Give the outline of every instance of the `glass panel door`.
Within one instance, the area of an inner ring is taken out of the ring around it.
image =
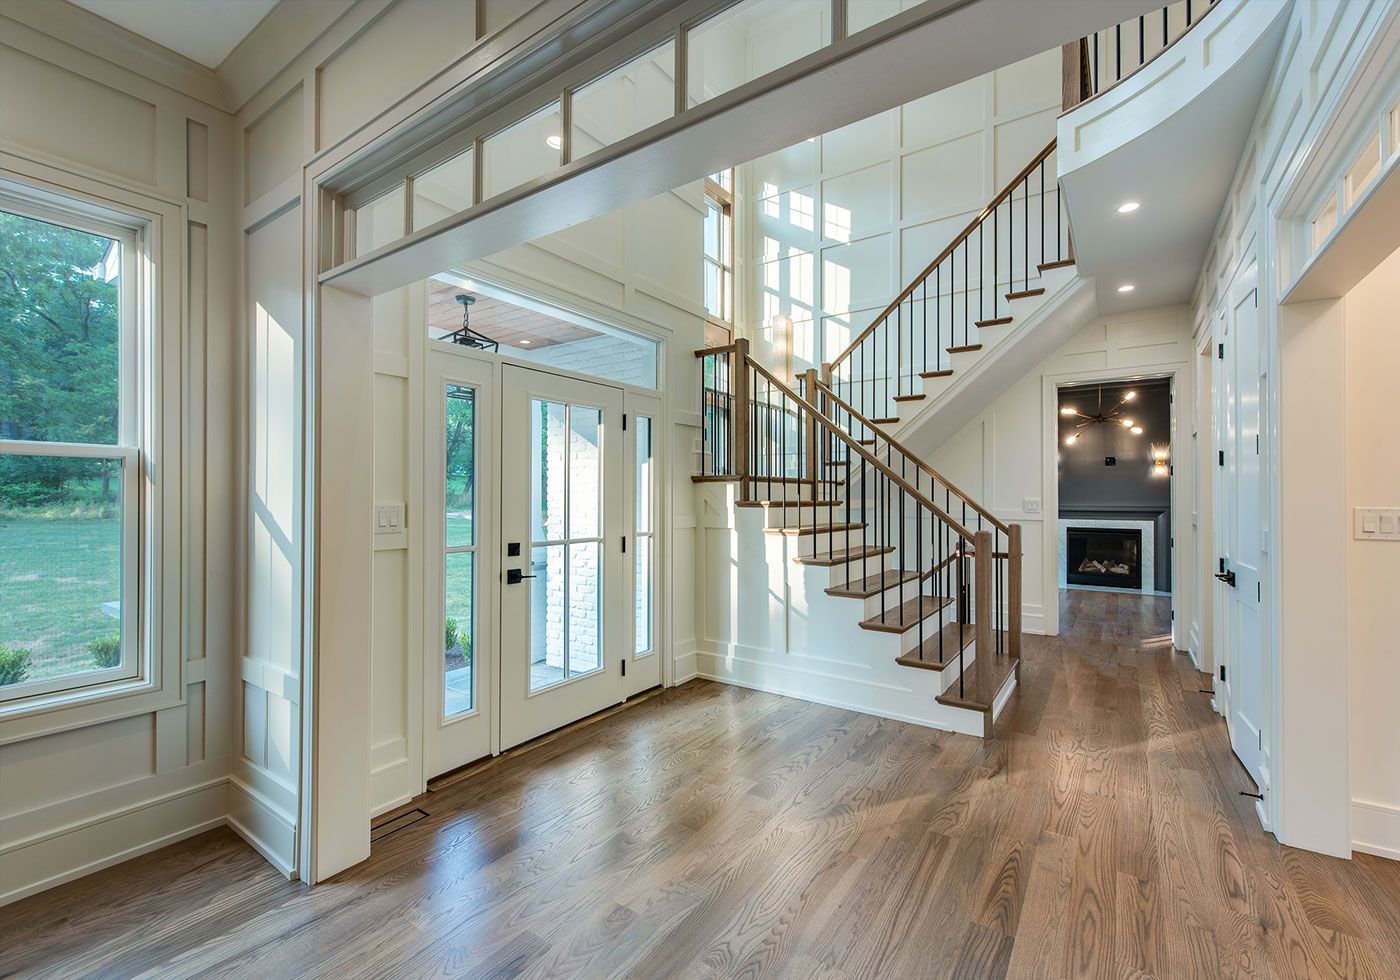
[[[425,777],[430,778],[491,753],[488,686],[493,675],[491,635],[495,590],[494,577],[482,560],[493,553],[490,513],[494,461],[492,365],[455,353],[430,352],[426,402],[427,518],[424,522],[424,545],[429,563],[425,576],[424,683]]]
[[[625,692],[630,697],[662,683],[660,656],[656,653],[662,647],[657,581],[660,562],[657,531],[661,517],[657,490],[662,464],[658,422],[661,414],[661,400],[656,397],[629,390],[624,398],[627,420],[628,500],[629,541],[626,557],[630,563],[629,576],[630,601],[628,606],[631,622],[624,682]]]
[[[503,366],[502,565],[501,744],[504,748],[561,726],[622,699],[621,660],[629,653],[622,642],[628,584],[622,564],[625,545],[622,415],[622,392],[615,388],[511,366]]]

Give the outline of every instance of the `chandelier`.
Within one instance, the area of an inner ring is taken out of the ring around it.
[[[1060,415],[1066,417],[1076,417],[1080,420],[1072,433],[1065,437],[1064,444],[1072,447],[1084,432],[1096,425],[1115,425],[1127,429],[1134,435],[1142,435],[1144,430],[1142,426],[1126,412],[1127,406],[1137,398],[1137,391],[1128,389],[1117,404],[1105,412],[1103,386],[1097,386],[1097,408],[1093,414],[1086,413],[1073,406],[1065,405],[1060,408]]]

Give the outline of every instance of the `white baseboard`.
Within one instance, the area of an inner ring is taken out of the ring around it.
[[[227,808],[227,781],[220,777],[68,825],[58,832],[7,845],[0,857],[0,906],[103,869],[225,824]]]
[[[699,677],[698,656],[696,646],[692,643],[676,649],[673,654],[672,686],[678,686]]]
[[[230,776],[227,783],[226,804],[228,825],[283,874],[290,879],[294,877],[296,843],[295,822],[263,795],[236,776]]]
[[[1354,799],[1352,803],[1351,828],[1353,850],[1393,860],[1400,861],[1400,807],[1373,801]]]
[[[935,700],[937,675],[889,663],[880,665],[866,679],[856,676],[850,665],[827,660],[826,667],[794,665],[791,657],[753,647],[707,641],[717,649],[699,651],[699,676],[705,679],[927,727],[981,737],[984,726],[980,713],[940,704]]]

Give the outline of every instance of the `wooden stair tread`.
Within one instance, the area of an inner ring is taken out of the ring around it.
[[[879,425],[886,425],[898,423],[901,419],[898,417],[886,417],[884,418],[877,418],[869,420],[873,423]]]
[[[1075,265],[1075,259],[1066,259],[1053,262],[1038,264],[1037,269],[1042,272],[1049,270],[1067,267]]]
[[[936,700],[942,704],[990,713],[993,701],[1004,685],[1008,677],[1016,669],[1017,661],[1004,652],[998,655],[993,653],[989,659],[990,693],[984,693],[979,689],[976,675],[977,665],[983,654],[979,651],[975,660],[964,668],[961,678],[963,687],[961,697],[958,692],[958,682],[952,683],[945,692],[936,696]]]
[[[905,570],[887,570],[887,571],[856,580],[846,585],[827,588],[825,593],[832,596],[858,598],[864,599],[887,589],[921,577],[918,572]]]
[[[978,328],[984,328],[1008,324],[1012,322],[1014,318],[1006,316],[976,321],[975,324]]]
[[[869,557],[892,553],[895,549],[891,547],[875,547],[871,546],[835,550],[829,553],[793,556],[793,560],[800,564],[808,564],[820,566],[830,566],[847,563]]]
[[[911,394],[897,395],[893,397],[893,401],[898,402],[914,401],[926,398],[926,394],[921,393]]]
[[[918,647],[896,658],[896,662],[904,666],[941,671],[955,660],[956,656],[972,642],[975,631],[970,625],[957,622],[951,622],[944,625],[938,632],[924,640]]]
[[[826,524],[819,522],[815,522],[811,525],[803,525],[765,528],[765,533],[772,535],[795,536],[813,535],[818,533],[839,532],[862,529],[866,527],[866,523],[834,523]]]
[[[953,353],[968,352],[980,350],[982,346],[981,344],[973,344],[947,348],[949,354]]]
[[[860,621],[859,626],[864,629],[884,632],[903,633],[915,627],[925,618],[938,612],[952,602],[950,598],[926,595],[921,595],[905,602],[898,606],[885,610],[883,614]]]
[[[1008,301],[1013,300],[1038,296],[1044,294],[1045,289],[1040,287],[1010,292],[1004,295]]]
[[[954,373],[951,369],[946,370],[942,370],[922,372],[920,374],[921,378],[927,379],[950,376]]]

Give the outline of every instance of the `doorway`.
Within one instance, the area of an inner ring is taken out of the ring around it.
[[[429,354],[428,471],[429,551],[437,572],[430,575],[425,680],[425,777],[433,777],[571,723],[661,683],[660,659],[655,652],[655,482],[658,477],[652,434],[660,399],[613,384],[433,343]]]

